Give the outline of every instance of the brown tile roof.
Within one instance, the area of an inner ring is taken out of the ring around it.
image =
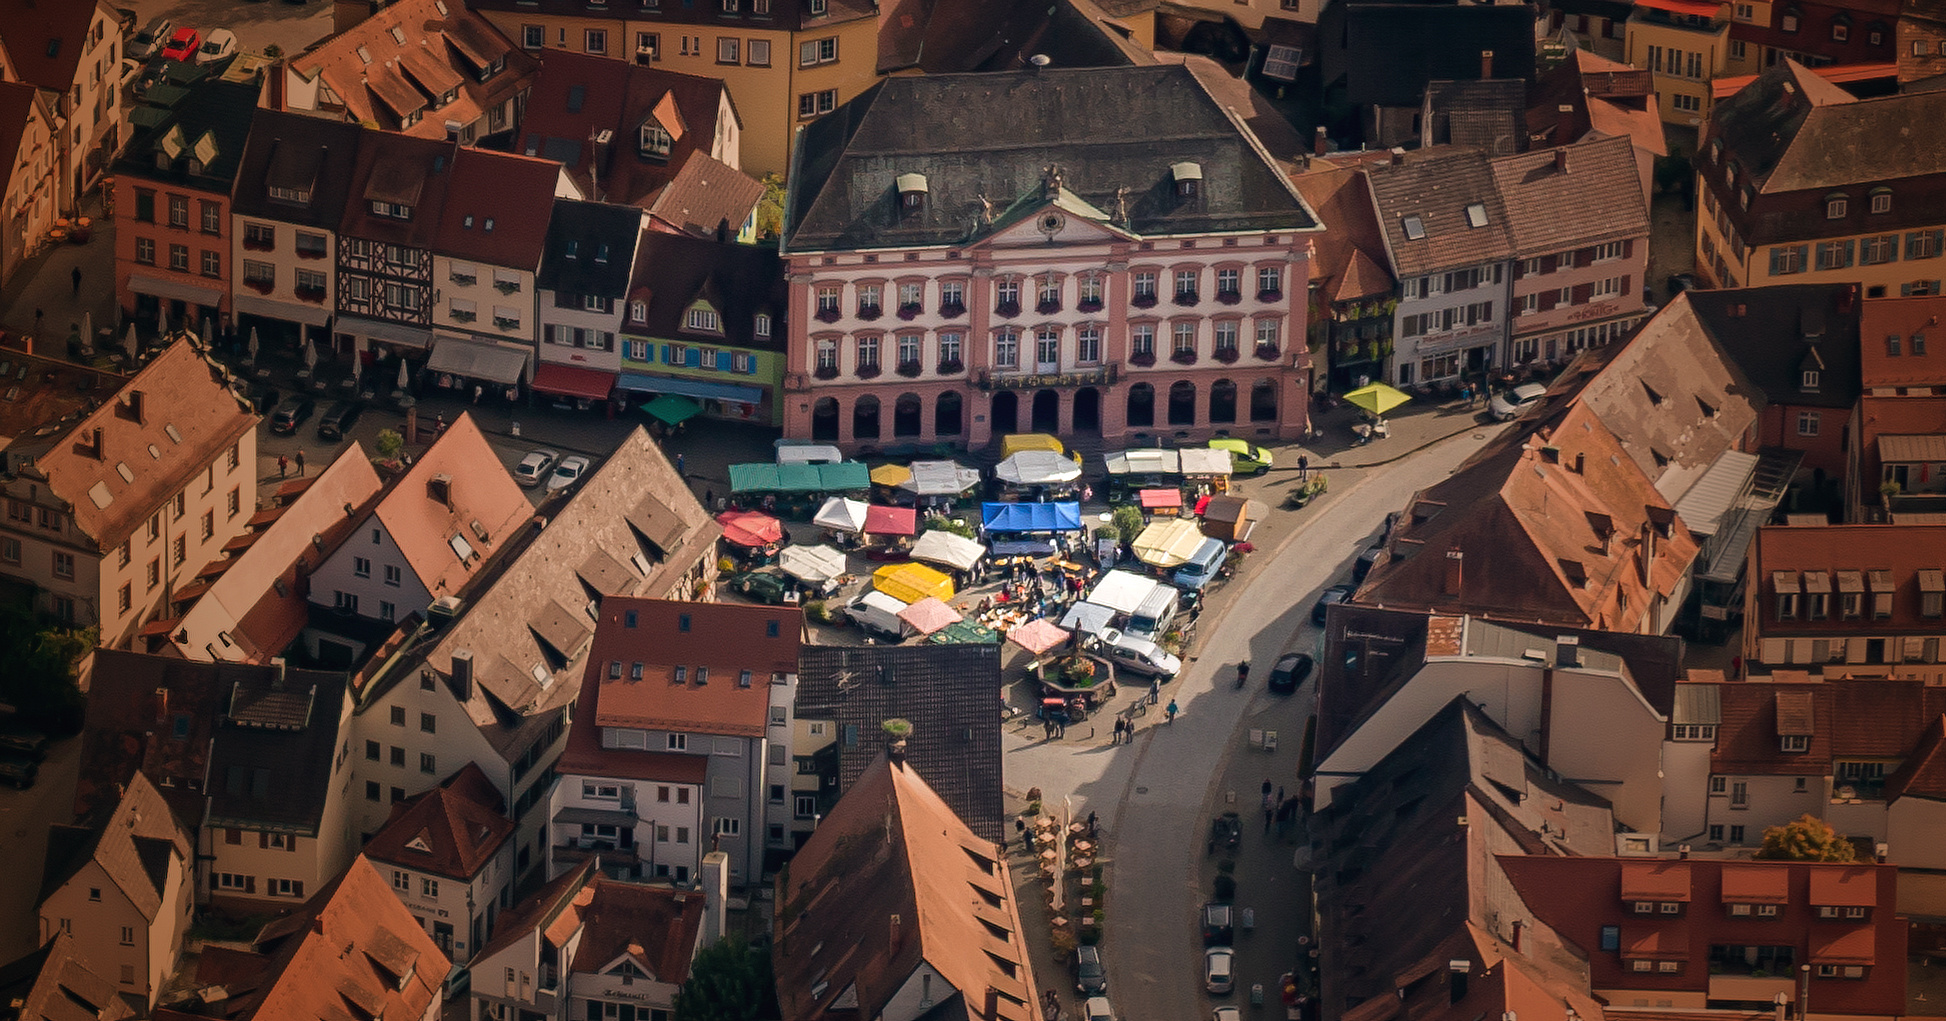
[[[1036,1016],[1038,997],[1008,866],[994,843],[973,834],[905,761],[890,762],[882,753],[831,811],[778,879],[774,959],[777,997],[785,1017],[806,1021],[829,1017],[877,1017],[922,963],[937,972],[959,1002],[942,990],[938,1018],[1023,1021]]]
[[[1946,715],[1927,724],[1923,730],[1920,742],[1891,776],[1887,777],[1885,795],[1889,801],[1908,796],[1936,801],[1946,801]]]
[[[186,874],[193,866],[193,848],[187,832],[178,822],[155,786],[139,771],[128,779],[125,793],[105,820],[94,826],[56,826],[83,841],[79,847],[50,835],[48,862],[40,899],[45,900],[90,860],[95,861],[144,918],[154,922],[164,900],[169,859],[173,854]],[[58,859],[53,852],[57,846],[71,852]]]
[[[1604,135],[1628,137],[1634,146],[1657,155],[1666,155],[1667,147],[1650,72],[1613,61],[1587,50],[1576,50],[1559,66],[1541,75],[1533,85],[1526,121],[1531,143],[1540,146],[1560,144],[1569,139],[1582,139],[1590,130]],[[1559,136],[1563,104],[1572,108],[1567,121],[1567,140]]]
[[[734,237],[764,194],[764,185],[699,149],[692,152],[672,181],[657,194],[648,208],[651,220],[665,225],[672,230],[704,238],[716,238],[719,225],[726,224],[730,238]]]
[[[1919,681],[1829,677],[1811,682],[1748,681],[1720,685],[1721,717],[1712,758],[1714,774],[1825,775],[1836,758],[1877,758],[1897,761],[1924,752],[1928,759],[1937,753],[1928,751],[1946,711],[1946,690]],[[1788,732],[1810,730],[1806,752],[1783,752],[1779,738]],[[1939,782],[1932,769],[1916,767],[1907,782],[1918,783],[1921,790]]]
[[[1395,283],[1384,265],[1387,260],[1383,235],[1362,170],[1353,163],[1317,159],[1291,179],[1326,229],[1314,239],[1313,277],[1321,281],[1331,301],[1348,301],[1380,295],[1390,296]]]
[[[1647,201],[1641,189],[1632,143],[1626,138],[1601,138],[1564,146],[1499,157],[1491,161],[1492,173],[1506,211],[1507,221],[1516,251],[1525,258],[1616,240],[1647,237],[1649,229]],[[1558,167],[1563,156],[1567,164],[1564,170]]]
[[[600,726],[596,721],[598,685],[582,684],[566,744],[556,764],[556,773],[563,775],[584,775],[700,785],[706,781],[708,769],[708,755],[660,751],[610,749],[602,747]]]
[[[470,147],[456,152],[434,246],[442,255],[531,271],[539,267],[555,195],[563,174],[558,162]]]
[[[766,732],[772,675],[796,673],[804,616],[799,608],[632,598],[604,599],[584,682],[599,685],[595,722],[599,725],[757,737]],[[644,669],[638,680],[632,668],[639,663]],[[627,626],[632,617],[640,626]]]
[[[458,592],[500,550],[532,513],[532,505],[500,461],[470,415],[463,412],[377,504],[374,512],[422,584],[436,598]],[[450,542],[456,535],[464,538],[477,557],[462,561]],[[434,480],[445,475],[447,498],[436,496]]]
[[[80,82],[80,62],[88,46],[90,25],[101,4],[84,0],[55,3],[42,3],[35,0],[0,0],[0,23],[7,27],[5,42],[6,56],[18,80],[58,93],[67,92]],[[106,20],[113,26],[115,17],[111,10]]]
[[[429,249],[437,237],[440,214],[451,175],[449,171],[458,146],[441,138],[433,139],[410,137],[384,132],[368,132],[362,136],[338,231],[355,238]],[[372,202],[381,200],[411,207],[408,220],[375,214],[372,210]]]
[[[1724,162],[1734,158],[1742,169],[1738,187],[1747,179],[1763,194],[1850,186],[1884,179],[1887,167],[1897,167],[1902,178],[1946,173],[1946,150],[1931,133],[1903,131],[1904,126],[1946,118],[1946,92],[1923,92],[1860,100],[1793,61],[1785,58],[1764,72],[1748,87],[1715,105],[1704,130],[1704,146],[1719,139],[1725,144]]]
[[[282,654],[309,622],[305,579],[366,518],[382,486],[361,445],[353,441],[292,503],[282,507],[266,522],[239,536],[250,540],[240,554],[214,562],[221,571],[203,583],[192,601],[188,589],[177,592],[175,599],[177,626],[170,629],[168,650],[188,658],[260,663]]]
[[[528,88],[536,65],[535,58],[518,48],[481,16],[454,0],[399,0],[292,61],[292,69],[307,80],[322,79],[343,102],[346,119],[421,138],[445,140],[448,122],[468,125]],[[504,61],[504,69],[483,82],[478,75],[488,61]],[[457,87],[457,99],[443,107],[438,104],[442,94]],[[423,114],[415,125],[404,126],[403,116],[416,112]]]
[[[493,936],[475,956],[474,960],[486,960],[511,945],[524,939],[529,933],[537,932],[559,951],[567,940],[553,938],[558,931],[563,937],[571,935],[580,924],[581,909],[589,902],[584,898],[597,871],[598,857],[590,856],[587,860],[556,877],[503,913],[495,925]]]
[[[120,1021],[135,1014],[135,1009],[112,982],[92,972],[80,959],[82,952],[74,936],[59,930],[53,939],[23,957],[0,966],[0,1002],[7,1003],[7,1016],[22,1021]]]
[[[470,762],[459,773],[395,810],[390,820],[365,845],[364,854],[373,861],[393,864],[469,882],[493,857],[517,827],[501,811],[502,800],[478,765]]]
[[[516,12],[529,16],[588,19],[597,24],[604,20],[618,25],[624,19],[635,20],[640,17],[637,7],[620,5],[599,9],[590,9],[584,0],[473,0],[468,6],[476,10]],[[790,31],[817,31],[875,15],[872,0],[829,0],[822,13],[813,13],[810,5],[793,0],[773,4],[770,15],[772,27]],[[726,13],[716,4],[679,5],[668,3],[655,14],[656,20],[674,25],[696,25],[722,27],[740,27],[747,23],[748,14]]]
[[[1372,163],[1365,171],[1381,232],[1394,272],[1403,277],[1508,259],[1516,252],[1506,212],[1485,153],[1475,150],[1422,150],[1404,154],[1400,162]],[[1480,228],[1469,225],[1467,210],[1472,205],[1484,206],[1485,222]],[[1417,218],[1423,229],[1423,238],[1409,238],[1404,221],[1409,217]]]
[[[294,914],[267,925],[252,946],[259,973],[237,984],[249,988],[241,994],[206,1005],[199,1014],[233,1020],[298,1018],[345,1019],[360,1017],[423,1018],[438,1001],[451,962],[362,854],[347,869]]]
[[[591,882],[592,898],[579,912],[582,925],[579,945],[570,966],[575,973],[596,974],[626,954],[654,980],[680,987],[687,981],[691,961],[700,948],[705,898],[702,893],[618,881],[596,874]]]
[[[529,96],[517,138],[516,151],[561,163],[585,195],[599,191],[603,201],[646,207],[655,194],[673,181],[696,153],[718,157],[733,163],[740,158],[734,147],[717,153],[718,138],[741,123],[725,84],[718,79],[672,71],[660,67],[549,48],[540,54],[541,66]],[[670,133],[673,145],[666,157],[647,156],[640,148],[640,128],[652,121]],[[612,132],[612,140],[602,147],[589,140],[600,131]],[[706,221],[706,229],[713,234],[718,216]],[[735,228],[742,218],[731,218]],[[732,125],[718,123],[728,117]]]
[[[625,322],[629,334],[665,338],[681,337],[688,309],[698,300],[707,300],[721,316],[722,342],[731,347],[785,352],[788,345],[789,294],[782,263],[773,247],[719,242],[691,236],[654,231],[643,235],[633,271],[630,292],[648,303],[646,322]],[[773,322],[769,338],[755,335],[757,314],[768,314]]]
[[[1866,387],[1924,387],[1946,384],[1946,349],[1942,349],[1940,340],[1946,333],[1940,329],[1939,317],[1946,312],[1946,296],[1894,297],[1863,300],[1860,313],[1861,361],[1862,384]],[[1914,337],[1921,337],[1932,343],[1923,345],[1924,353],[1915,350]],[[1888,336],[1898,336],[1897,354],[1893,355]]]
[[[1911,524],[1806,526],[1765,526],[1759,529],[1750,567],[1752,584],[1762,586],[1758,598],[1762,611],[1750,622],[1759,637],[1828,637],[1938,634],[1939,619],[1924,617],[1921,593],[1921,573],[1946,568],[1946,525]],[[1872,604],[1876,586],[1866,593],[1862,615],[1846,620],[1835,603],[1824,620],[1779,621],[1774,614],[1775,577],[1778,572],[1817,572],[1828,580],[1833,572],[1888,573],[1892,597],[1889,618],[1876,618]]]
[[[1478,616],[1541,621],[1616,631],[1639,631],[1650,606],[1676,589],[1697,552],[1697,542],[1588,405],[1574,401],[1501,436],[1473,456],[1449,478],[1413,495],[1388,545],[1388,558],[1374,569],[1355,597],[1360,604],[1467,611]]]
[[[76,528],[102,550],[114,549],[259,421],[224,382],[224,371],[202,356],[185,340],[169,346],[95,410],[62,428],[40,434],[31,443],[18,439],[8,452],[19,456],[40,448],[33,465],[19,470],[25,478],[42,480],[55,496],[71,505]],[[96,454],[92,435],[101,430],[100,455]],[[119,469],[125,464],[134,481],[126,481]]]
[[[914,69],[926,74],[1004,71],[1024,68],[1032,54],[1047,54],[1055,67],[1098,67],[1155,64],[1158,56],[1123,35],[1123,28],[1110,20],[1133,13],[1128,2],[1115,3],[1116,15],[1088,0],[899,0],[886,4],[880,19],[876,69],[881,76]]]
[[[65,427],[63,421],[92,409],[101,400],[124,384],[126,378],[119,373],[97,370],[62,359],[32,354],[13,346],[0,347],[0,377],[0,394],[14,393],[12,400],[0,400],[0,450],[18,444],[30,450],[47,441],[41,432],[50,437]],[[26,338],[12,337],[11,344],[21,344]]]

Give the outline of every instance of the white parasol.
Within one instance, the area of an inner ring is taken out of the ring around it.
[[[257,328],[253,326],[248,337],[247,348],[248,358],[254,362],[259,350],[259,341]]]
[[[136,326],[131,321],[123,340],[123,346],[127,355],[131,360],[139,357],[139,343]]]

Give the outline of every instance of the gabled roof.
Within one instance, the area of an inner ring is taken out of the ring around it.
[[[224,985],[236,994],[201,1007],[196,1014],[235,1021],[304,1017],[347,1019],[360,1017],[415,1018],[424,1016],[439,997],[451,962],[362,854],[346,870],[295,913],[268,924],[256,938],[251,953],[231,952],[223,962],[232,974]]]
[[[1627,138],[1600,138],[1565,146],[1499,157],[1491,160],[1492,174],[1504,205],[1515,250],[1525,258],[1613,240],[1647,237],[1649,229],[1648,204],[1642,191],[1632,143]]]
[[[1906,131],[1905,126],[1946,118],[1946,92],[1917,92],[1860,100],[1794,61],[1786,58],[1761,73],[1751,85],[1713,107],[1705,132],[1704,147],[1720,139],[1725,148],[1724,162],[1734,157],[1746,178],[1763,194],[1844,187],[1896,177],[1913,178],[1946,172],[1946,146],[1931,132]]]
[[[1388,558],[1375,567],[1355,597],[1360,603],[1466,612],[1486,617],[1543,621],[1604,630],[1635,631],[1658,602],[1676,589],[1696,554],[1698,544],[1671,507],[1587,404],[1572,402],[1502,435],[1469,459],[1451,477],[1413,495],[1387,546]]]
[[[719,140],[740,124],[726,85],[719,79],[682,73],[655,66],[550,48],[540,53],[541,65],[521,121],[516,151],[560,162],[585,196],[626,205],[646,205],[658,191],[671,183],[696,154],[715,156]],[[643,151],[640,131],[646,122],[665,129],[672,139],[666,156]],[[732,145],[720,157],[733,162],[740,158]],[[592,140],[602,131],[611,133],[610,141],[601,145]],[[727,115],[734,124],[718,124]],[[713,233],[715,218],[706,225]]]
[[[436,787],[396,808],[390,820],[365,844],[364,854],[372,860],[469,882],[488,864],[517,827],[502,811],[503,801],[478,765],[471,762]]]
[[[376,505],[373,513],[402,553],[412,571],[434,598],[457,593],[498,552],[533,511],[532,505],[502,464],[470,415],[462,412]],[[474,555],[463,559],[453,542],[457,536]]]
[[[734,237],[756,208],[766,191],[763,184],[698,149],[692,152],[674,178],[656,194],[648,207],[650,218],[672,230],[703,238],[716,238],[720,229]]]
[[[766,731],[773,675],[796,674],[804,618],[799,608],[620,597],[604,599],[584,682],[599,684],[594,725],[745,737],[761,737]]]
[[[104,13],[112,31],[116,16],[102,4],[88,0],[48,3],[31,0],[0,0],[0,23],[6,26],[5,46],[7,59],[19,80],[35,87],[58,93],[68,92],[81,82],[83,54],[89,48],[91,25],[98,12]]]
[[[1584,138],[1590,131],[1607,136],[1627,136],[1634,146],[1656,155],[1666,155],[1667,148],[1650,72],[1613,61],[1587,50],[1575,49],[1560,65],[1541,74],[1534,83],[1525,120],[1531,145],[1557,145]],[[1571,109],[1564,116],[1561,109],[1564,105]],[[1565,125],[1566,137],[1560,135]]]
[[[1752,681],[1719,684],[1722,711],[1710,769],[1717,774],[1829,775],[1832,761],[1841,758],[1901,760],[1927,750],[1946,710],[1946,689],[1930,686],[1920,680],[1838,676],[1835,671],[1818,681]],[[1809,730],[1806,751],[1784,752],[1779,737]],[[1922,787],[1939,782],[1928,770],[1901,778]]]
[[[220,693],[223,717],[209,754],[208,809],[203,825],[282,830],[330,839],[323,814],[332,790],[335,756],[341,743],[340,724],[345,715],[346,677],[341,673],[271,667],[231,679],[227,690]]]
[[[1888,800],[1911,797],[1935,801],[1946,801],[1946,715],[1925,724],[1920,740],[1896,771],[1886,779],[1886,796]]]
[[[1493,156],[1511,155],[1526,148],[1524,119],[1527,87],[1525,78],[1495,79],[1459,79],[1426,82],[1423,109],[1429,116],[1421,133],[1422,140],[1430,133],[1432,143],[1478,148]]]
[[[930,784],[967,826],[987,840],[1000,839],[1003,817],[999,723],[989,704],[1000,674],[999,646],[986,644],[850,647],[807,645],[799,653],[798,717],[833,720],[838,725],[840,791],[850,790],[877,754],[882,741],[881,723],[890,718],[907,719],[914,727],[907,754],[911,764],[931,777]]]
[[[335,231],[344,215],[360,145],[367,132],[358,125],[300,113],[261,108],[255,115],[233,195],[232,209],[239,216],[264,218]],[[309,194],[309,201],[301,203],[271,197],[272,188]]]
[[[1776,573],[1817,574],[1828,580],[1834,572],[1852,572],[1868,578],[1878,573],[1893,593],[1888,616],[1879,618],[1870,606],[1856,619],[1845,619],[1835,610],[1824,620],[1778,621],[1771,612],[1750,623],[1759,633],[1827,636],[1908,634],[1929,636],[1939,630],[1938,619],[1925,617],[1921,583],[1946,566],[1946,524],[1848,524],[1809,526],[1762,526],[1758,531],[1750,565],[1751,583],[1761,585],[1766,596],[1774,594]],[[1880,587],[1872,581],[1866,592],[1867,603]]]
[[[784,351],[789,340],[786,321],[789,304],[782,263],[773,247],[729,243],[651,231],[644,235],[630,290],[630,298],[648,300],[647,322],[624,321],[628,333],[674,340],[690,339],[704,343],[713,342],[711,336],[686,332],[686,310],[706,295],[720,316],[722,334],[713,341],[732,347]],[[755,316],[760,313],[772,316],[769,337],[755,335]]]
[[[938,1005],[927,1018],[990,1021],[1024,1021],[1038,1015],[1038,997],[1008,865],[993,842],[974,833],[921,778],[916,763],[878,751],[778,878],[774,958],[777,998],[785,1017],[807,1021],[825,1018],[877,1017],[923,962],[939,974],[946,988],[933,990]]]
[[[136,531],[160,506],[185,488],[259,420],[224,382],[224,373],[185,340],[171,345],[82,418],[46,423],[31,436],[17,437],[8,453],[34,457],[34,464],[18,469],[25,478],[41,480],[55,497],[71,506],[76,529],[102,550],[112,550]],[[101,430],[100,447],[95,446],[94,430]]]
[[[1123,35],[1109,14],[1090,0],[897,0],[886,5],[878,41],[877,69],[881,76],[916,68],[926,74],[1014,71],[1027,67],[1030,56],[1047,55],[1053,67],[1072,68],[1114,67],[1154,64],[1156,57]]]
[[[1486,155],[1476,150],[1440,149],[1396,154],[1391,162],[1369,164],[1364,171],[1392,269],[1401,278],[1437,271],[1510,259],[1516,251],[1507,213]]]
[[[434,245],[440,255],[531,271],[539,267],[554,198],[563,184],[562,168],[555,162],[467,146],[457,151]]]
[[[183,588],[175,594],[175,606],[191,600],[168,633],[168,651],[192,659],[262,663],[283,653],[309,622],[305,579],[348,538],[371,511],[382,485],[361,445],[353,441],[290,504],[271,510],[271,521],[241,534],[250,544],[198,572],[200,595]]]
[[[704,893],[618,881],[594,873],[586,890],[593,892],[587,904],[580,908],[582,927],[579,946],[569,967],[581,974],[598,974],[625,955],[654,981],[681,987],[689,976],[690,963],[700,949],[706,898]]]
[[[637,207],[566,199],[556,199],[537,278],[537,287],[563,293],[620,298],[626,293],[639,237],[643,234],[643,211]]]
[[[1861,383],[1866,390],[1876,387],[1927,387],[1946,384],[1946,350],[1940,347],[1940,338],[1946,334],[1940,325],[1940,316],[1946,313],[1946,296],[1868,298],[1862,302],[1859,327],[1861,350]],[[1897,347],[1886,338],[1898,337]],[[1914,338],[1922,338],[1922,343],[1914,344]]]
[[[342,102],[344,119],[421,138],[446,139],[450,125],[468,126],[526,89],[538,62],[511,42],[486,19],[455,0],[402,0],[373,12],[360,23],[328,39],[292,61],[291,70],[308,81],[322,80]],[[505,67],[482,82],[481,73],[492,61]],[[457,95],[452,103],[439,102],[449,91]],[[418,113],[417,123],[405,125],[405,116]]]
[[[114,168],[117,175],[143,180],[175,183],[228,196],[232,192],[257,107],[258,85],[205,78],[186,87],[189,93],[161,113],[149,127],[132,126],[129,140]],[[158,165],[158,154],[169,157],[166,167]],[[141,120],[131,120],[131,125],[143,124]]]
[[[429,249],[435,242],[455,151],[460,147],[441,138],[425,139],[384,132],[366,132],[361,141],[338,231],[357,238]],[[374,201],[408,207],[409,215],[403,219],[373,212]]]
[[[1299,191],[1316,212],[1325,231],[1316,238],[1311,275],[1324,289],[1328,300],[1336,302],[1391,295],[1396,283],[1384,266],[1388,259],[1371,194],[1359,167],[1320,158],[1292,178]]]
[[[1851,409],[1860,395],[1860,315],[1856,284],[1804,284],[1684,292],[1697,317],[1727,355],[1772,404]],[[1805,357],[1812,354],[1822,366],[1816,391],[1804,389],[1802,373]]]
[[[786,252],[963,243],[985,236],[994,228],[989,213],[1044,199],[1058,189],[1043,180],[1043,167],[1059,167],[1062,185],[1092,207],[1114,217],[1133,233],[1150,236],[1236,230],[1312,230],[1316,220],[1252,135],[1231,118],[1187,66],[1085,69],[1051,67],[1034,72],[894,77],[883,81],[801,131],[786,203]],[[906,215],[896,202],[898,178],[923,175],[928,192],[919,212]],[[1198,163],[1203,181],[1195,197],[1179,199],[1171,167],[1181,163]],[[1105,108],[1119,111],[1111,118],[1090,115]]]
[[[89,969],[80,959],[84,951],[73,936],[62,929],[47,943],[23,957],[0,966],[0,1001],[8,1004],[8,1016],[23,1021],[120,1021],[136,1013],[128,999],[120,995],[117,986]]]
[[[550,880],[500,916],[494,927],[493,936],[475,955],[474,960],[484,961],[532,935],[560,950],[581,924],[583,910],[592,899],[591,885],[598,872],[598,856],[589,856],[586,860]]]
[[[166,897],[170,857],[177,859],[182,883],[194,883],[191,841],[154,785],[139,771],[128,779],[125,793],[106,818],[90,825],[57,825],[51,831],[40,902],[62,887],[89,861],[95,861],[143,918],[154,921]]]

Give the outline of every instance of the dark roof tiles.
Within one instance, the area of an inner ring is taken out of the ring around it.
[[[1404,154],[1390,162],[1370,164],[1365,171],[1382,235],[1395,272],[1404,277],[1507,260],[1516,253],[1507,212],[1485,153],[1474,150],[1432,150]]]

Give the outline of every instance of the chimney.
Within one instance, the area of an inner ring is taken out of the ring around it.
[[[1889,857],[1889,844],[1885,842],[1879,842],[1875,844],[1875,858],[1878,863],[1883,864],[1887,862]]]
[[[452,485],[452,476],[443,473],[433,475],[428,481],[428,497],[443,504],[450,509],[452,505],[451,493]]]
[[[900,914],[894,913],[889,916],[889,940],[891,951],[895,954],[903,948],[903,931],[902,918]]]
[[[1461,595],[1462,587],[1463,551],[1456,549],[1449,549],[1446,554],[1443,591],[1445,595],[1456,597]]]
[[[724,935],[726,929],[729,859],[728,853],[718,850],[713,850],[703,856],[700,876],[704,898],[702,925],[702,937],[704,945],[711,945]]]
[[[325,935],[325,924],[322,910],[313,918],[312,927],[313,931],[320,935]]]
[[[91,429],[90,444],[92,456],[98,461],[105,461],[104,438],[103,429],[97,426]]]
[[[131,389],[127,392],[126,405],[128,417],[139,424],[145,424],[145,393],[138,389]]]
[[[1575,107],[1566,103],[1557,105],[1557,117],[1554,141],[1556,145],[1567,145],[1571,140],[1571,134]]]
[[[470,700],[473,686],[473,652],[466,648],[455,649],[451,656],[451,678],[456,697],[464,701]]]
[[[1569,154],[1567,148],[1563,147],[1557,147],[1554,152],[1554,166],[1556,171],[1560,173],[1567,173],[1569,169]]]
[[[1466,996],[1470,971],[1472,964],[1471,960],[1454,959],[1449,961],[1449,1003],[1459,1004]]]
[[[287,662],[285,657],[271,657],[270,663],[275,671],[274,686],[281,686],[287,680]]]
[[[1645,522],[1641,528],[1640,565],[1640,581],[1646,588],[1652,584],[1652,572],[1656,554],[1656,529],[1651,523]]]
[[[720,219],[716,229],[716,239],[719,244],[728,243],[731,237],[731,228],[726,216]]]
[[[168,718],[168,712],[169,692],[168,688],[160,686],[154,689],[155,721],[158,726],[164,724]]]
[[[1482,50],[1480,55],[1481,79],[1488,80],[1493,78],[1493,68],[1494,50]]]
[[[1572,465],[1572,469],[1575,474],[1585,474],[1585,452],[1576,452]]]
[[[1395,147],[1390,150],[1390,163],[1394,166],[1402,166],[1405,161],[1405,150],[1401,147]]]
[[[1320,157],[1326,155],[1329,149],[1329,143],[1326,128],[1320,124],[1315,130],[1312,150],[1314,155]]]
[[[1578,655],[1579,636],[1575,635],[1558,635],[1555,641],[1555,666],[1561,668],[1576,668],[1580,666]]]
[[[1522,948],[1522,937],[1526,922],[1516,919],[1512,924],[1512,934],[1511,945],[1513,950],[1518,953]]]

